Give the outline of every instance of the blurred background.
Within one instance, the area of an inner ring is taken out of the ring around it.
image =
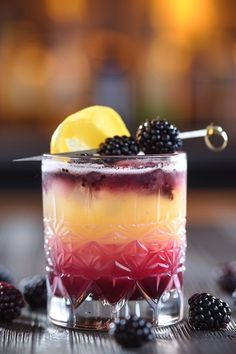
[[[120,112],[133,133],[139,122],[160,116],[174,122],[182,131],[205,128],[210,122],[223,126],[229,136],[229,144],[226,150],[218,154],[208,150],[201,138],[184,143],[184,149],[188,152],[189,166],[189,214],[193,221],[212,215],[212,223],[217,218],[233,220],[235,214],[234,192],[236,177],[236,108],[236,2],[232,0],[121,0],[117,1],[105,0],[88,1],[84,0],[56,0],[28,1],[0,0],[0,163],[1,167],[0,180],[1,201],[0,206],[1,218],[0,231],[2,235],[11,235],[12,242],[21,242],[24,235],[38,234],[37,242],[42,242],[40,183],[40,166],[36,163],[12,163],[14,158],[41,154],[48,151],[51,134],[64,117],[88,105],[102,104],[111,106]],[[11,248],[5,237],[1,240],[2,250],[0,254]],[[38,264],[42,264],[41,255]],[[22,235],[19,241],[18,232]],[[201,206],[203,200],[205,209]]]
[[[217,0],[121,0],[117,1],[99,0],[92,2],[84,0],[45,0],[35,3],[26,0],[18,1],[1,0],[0,11],[0,63],[1,77],[0,100],[0,161],[3,168],[0,178],[3,187],[29,187],[38,185],[31,174],[33,164],[16,165],[10,161],[14,158],[48,152],[51,134],[64,117],[86,106],[94,104],[110,105],[119,111],[133,132],[140,121],[153,118],[158,115],[176,123],[181,130],[203,128],[212,122],[223,126],[230,136],[229,148],[219,155],[208,151],[201,139],[185,143],[185,149],[189,154],[189,182],[191,186],[232,186],[235,181],[236,162],[234,153],[236,133],[235,117],[236,79],[236,5],[234,0],[221,1]]]

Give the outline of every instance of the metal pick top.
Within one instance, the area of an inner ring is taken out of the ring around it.
[[[208,148],[216,152],[221,151],[227,146],[228,142],[228,138],[227,133],[223,130],[224,129],[220,126],[215,125],[212,123],[209,125],[204,129],[180,133],[180,137],[181,139],[185,139],[203,137]],[[222,143],[220,146],[216,146],[212,143],[211,138],[211,137],[215,135],[219,135],[222,139]]]
[[[224,150],[228,143],[228,136],[226,132],[219,126],[215,126],[212,124],[207,127],[207,133],[204,138],[205,140],[206,145],[212,150],[217,151],[219,151]],[[222,139],[222,144],[219,146],[214,146],[210,140],[210,138],[214,135],[219,135]]]

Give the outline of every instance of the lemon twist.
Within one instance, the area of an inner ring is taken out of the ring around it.
[[[57,128],[53,134],[51,139],[50,150],[52,154],[93,149],[97,149],[102,142],[107,138],[117,135],[122,136],[122,135],[131,136],[124,122],[119,114],[112,108],[105,106],[92,106],[81,110],[67,117]]]

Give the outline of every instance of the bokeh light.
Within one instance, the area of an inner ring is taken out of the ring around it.
[[[4,2],[0,4],[1,16],[0,58],[1,76],[0,99],[0,115],[1,123],[0,138],[4,160],[24,155],[26,151],[38,152],[48,150],[50,137],[54,129],[64,117],[88,105],[98,104],[110,105],[119,111],[133,133],[140,121],[158,116],[164,117],[176,123],[181,130],[201,128],[213,121],[229,131],[231,148],[234,149],[236,139],[235,110],[236,80],[236,40],[235,36],[236,20],[236,4],[232,1],[223,2],[212,0],[121,0],[117,1],[103,0],[90,1],[82,0],[46,0],[34,3],[26,0],[21,4]],[[197,149],[205,151],[205,145],[199,143],[198,148],[193,141],[187,149],[198,156]],[[9,145],[9,135],[19,143]],[[220,156],[232,156],[230,148]],[[37,129],[37,139],[32,138]]]
[[[50,19],[57,22],[66,22],[75,21],[77,20],[83,15],[86,4],[86,0],[45,0],[45,2],[46,12]]]

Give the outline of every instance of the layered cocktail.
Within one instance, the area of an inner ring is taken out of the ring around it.
[[[186,157],[184,153],[178,152],[173,154],[129,156],[92,156],[68,157],[45,155],[42,164],[43,188],[43,200],[49,298],[48,309],[50,318],[54,323],[64,326],[95,329],[105,329],[113,317],[125,317],[131,313],[152,320],[154,324],[165,325],[177,322],[182,318],[183,304],[182,290],[186,243],[185,234],[186,200]]]

